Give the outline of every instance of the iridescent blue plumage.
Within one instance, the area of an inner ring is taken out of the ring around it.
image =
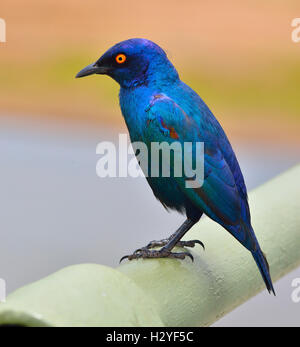
[[[166,242],[161,256],[167,256],[185,232],[205,214],[228,230],[235,238],[251,252],[259,268],[268,290],[274,292],[267,261],[261,250],[251,225],[250,213],[247,198],[247,191],[242,173],[233,150],[221,126],[202,99],[188,86],[181,81],[177,72],[165,53],[159,46],[149,40],[141,39],[132,39],[120,43],[111,48],[94,64],[81,71],[77,77],[81,77],[93,73],[106,74],[115,79],[120,85],[120,106],[129,131],[132,142],[141,141],[149,146],[153,142],[169,142],[180,141],[182,144],[186,142],[204,142],[204,183],[202,187],[190,189],[185,186],[185,177],[147,177],[148,182],[156,196],[166,208],[174,209],[185,214],[188,218],[183,227]],[[125,63],[119,64],[117,58],[120,53],[126,57]],[[154,252],[144,253],[150,257],[154,257]]]

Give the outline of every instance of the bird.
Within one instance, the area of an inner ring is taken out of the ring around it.
[[[203,180],[199,186],[186,187],[187,176],[177,177],[173,174],[168,177],[162,177],[161,172],[153,178],[150,173],[146,178],[155,196],[166,209],[178,211],[187,217],[184,223],[169,237],[160,241],[152,241],[145,247],[137,249],[133,254],[122,257],[129,260],[141,258],[174,258],[183,259],[187,256],[192,257],[189,252],[172,252],[174,247],[194,247],[197,242],[204,248],[203,243],[198,240],[184,241],[180,240],[200,219],[204,214],[223,227],[251,253],[257,265],[268,292],[276,295],[270,274],[269,266],[265,255],[262,251],[251,224],[251,219],[246,186],[240,166],[229,140],[222,127],[202,98],[190,87],[181,80],[177,71],[164,50],[151,40],[140,38],[133,38],[118,43],[111,47],[95,62],[85,67],[77,74],[76,78],[96,74],[109,76],[120,85],[119,100],[121,111],[128,129],[131,142],[144,142],[149,148],[152,142],[160,143],[164,142],[171,144],[176,141],[182,144],[189,142],[193,145],[198,142],[204,143],[203,155],[204,159],[204,171]],[[175,158],[169,166],[174,169]]]

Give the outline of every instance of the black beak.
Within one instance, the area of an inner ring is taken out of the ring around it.
[[[91,64],[82,69],[78,74],[77,72],[76,78],[79,78],[84,77],[89,75],[98,74],[106,74],[108,73],[110,69],[104,66],[100,66],[96,64],[98,63],[94,63],[92,64]]]

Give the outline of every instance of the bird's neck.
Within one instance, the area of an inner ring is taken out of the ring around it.
[[[157,89],[165,88],[166,86],[170,86],[174,83],[175,83],[179,80],[179,76],[177,71],[173,65],[169,60],[165,61],[154,61],[152,65],[150,62],[149,67],[147,73],[147,77],[146,82],[150,88]]]
[[[121,89],[133,90],[140,87],[147,87],[154,90],[159,90],[167,87],[179,81],[179,76],[177,71],[169,60],[163,60],[158,58],[154,58],[153,61],[150,61],[146,68],[137,75],[136,78],[129,80],[123,80],[119,82]]]
[[[143,130],[146,115],[145,110],[149,103],[153,90],[147,86],[143,85],[138,87],[130,89],[126,88],[120,88],[119,98],[121,110],[127,126],[131,136],[135,134],[141,134]],[[134,141],[138,141],[141,139],[135,138]]]
[[[158,93],[166,93],[180,82],[179,76],[175,68],[170,61],[159,61],[157,60],[150,63],[147,70],[146,77],[141,83],[136,83],[130,86],[125,86],[121,85],[120,94],[119,94],[121,110],[125,120],[131,136],[134,134],[142,134],[145,123],[145,117],[147,116],[145,110],[148,106],[152,96]]]

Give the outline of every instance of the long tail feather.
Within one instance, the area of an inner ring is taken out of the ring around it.
[[[263,252],[262,252],[260,248],[254,252],[252,252],[253,257],[259,269],[266,286],[270,294],[271,292],[276,296],[273,286],[272,281],[270,276],[269,267],[267,260]]]

